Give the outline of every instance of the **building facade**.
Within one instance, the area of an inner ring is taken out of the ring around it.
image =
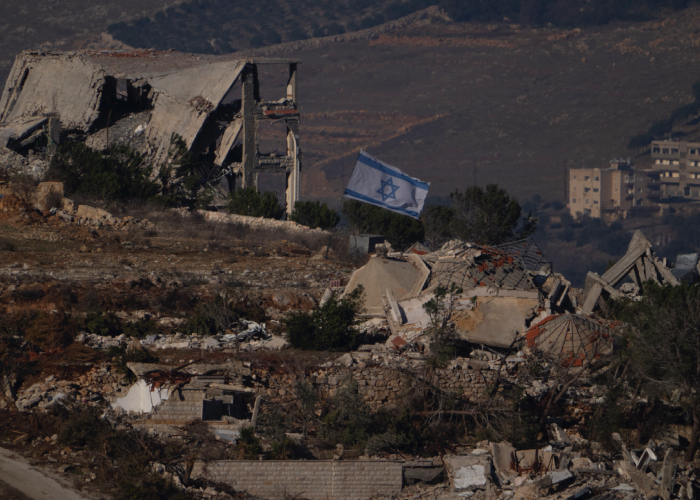
[[[700,196],[700,142],[693,142],[666,140],[666,141],[652,141],[651,153],[654,166],[660,173],[661,196],[665,199],[681,198],[699,200]]]
[[[655,206],[660,196],[659,170],[636,170],[630,160],[617,159],[611,161],[609,168],[581,168],[569,170],[569,206],[571,215],[575,217],[587,216],[599,218],[625,211],[638,210]]]

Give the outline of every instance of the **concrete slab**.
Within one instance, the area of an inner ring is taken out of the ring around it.
[[[508,347],[520,332],[526,331],[526,320],[532,316],[533,310],[539,306],[539,300],[535,298],[498,297],[477,297],[474,304],[471,299],[460,299],[455,309],[464,306],[462,310],[456,311],[452,318],[462,339],[477,343],[500,347]]]
[[[417,255],[403,260],[399,259],[372,257],[368,263],[353,274],[346,288],[344,295],[351,293],[360,285],[364,286],[365,296],[365,314],[381,316],[385,315],[382,297],[390,290],[396,300],[418,295],[430,273],[424,265],[421,267],[414,259],[420,260]]]

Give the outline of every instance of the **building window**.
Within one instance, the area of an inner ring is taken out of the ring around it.
[[[672,148],[671,150],[671,154],[678,154],[679,150],[676,148]]]
[[[594,200],[593,204],[596,205],[598,204],[598,201],[596,200]]]
[[[669,154],[669,149],[667,148],[663,148],[662,150],[662,154]]]
[[[595,176],[597,177],[594,177],[594,181],[599,181],[599,177]]]
[[[573,198],[572,203],[576,203],[577,201],[578,200],[574,199]]]
[[[693,155],[697,154],[697,150],[695,149],[690,149],[689,152],[689,154]]]
[[[576,179],[576,175],[573,175],[573,179]]]
[[[670,161],[668,160],[663,160],[663,162],[662,163],[666,165],[669,165],[670,163]]]
[[[618,188],[615,188],[614,191],[617,192],[618,192]]]
[[[597,188],[593,188],[593,192],[597,192],[600,190]]]
[[[585,181],[589,181],[590,180],[590,176],[585,176],[584,179]]]
[[[679,178],[679,173],[677,172],[672,172],[672,177],[675,178]]]
[[[661,160],[660,159],[656,159],[655,162],[657,164],[661,164]]]
[[[641,193],[642,192],[642,188],[638,188],[638,193]]]
[[[672,164],[675,165],[679,165],[679,161],[677,160],[673,160]]]
[[[652,152],[655,153],[660,153],[660,148],[658,147],[654,147]]]
[[[586,199],[585,202],[585,204],[590,204],[589,201],[589,199]]]

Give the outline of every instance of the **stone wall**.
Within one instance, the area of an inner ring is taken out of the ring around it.
[[[330,235],[328,231],[316,228],[312,229],[308,227],[292,221],[282,221],[260,217],[255,217],[201,210],[198,210],[199,214],[203,216],[205,220],[212,222],[235,224],[252,228],[253,229],[267,229],[286,232],[301,232],[322,235]],[[188,216],[189,212],[178,211],[181,215]]]
[[[476,369],[468,366],[471,361],[465,360],[461,363],[457,359],[447,368],[430,371],[424,364],[411,368],[394,368],[383,365],[367,366],[355,365],[348,367],[337,365],[326,368],[321,368],[308,374],[308,379],[316,388],[333,395],[350,377],[357,381],[360,393],[373,410],[385,404],[397,403],[417,385],[426,383],[450,392],[457,391],[475,402],[488,397],[488,387],[495,382],[497,371],[488,369]],[[282,404],[288,404],[294,401],[294,385],[298,379],[297,375],[286,374],[274,376],[259,371],[257,381],[265,381],[266,387],[258,387],[258,391],[269,400]]]
[[[403,461],[369,461],[315,460],[313,461],[219,461],[207,464],[197,463],[193,472],[193,477],[204,475],[215,481],[227,484],[239,491],[244,491],[251,495],[270,499],[299,497],[311,500],[358,500],[381,496],[391,497],[401,493]]]

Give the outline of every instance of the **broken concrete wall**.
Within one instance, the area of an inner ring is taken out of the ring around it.
[[[279,499],[299,497],[311,500],[356,500],[382,497],[387,498],[394,497],[401,492],[403,481],[403,461],[375,461],[362,460],[356,461],[330,460],[296,461],[248,461],[238,460],[209,462],[205,465],[198,461],[191,476],[195,478],[202,476],[231,486],[252,496],[271,499]]]

